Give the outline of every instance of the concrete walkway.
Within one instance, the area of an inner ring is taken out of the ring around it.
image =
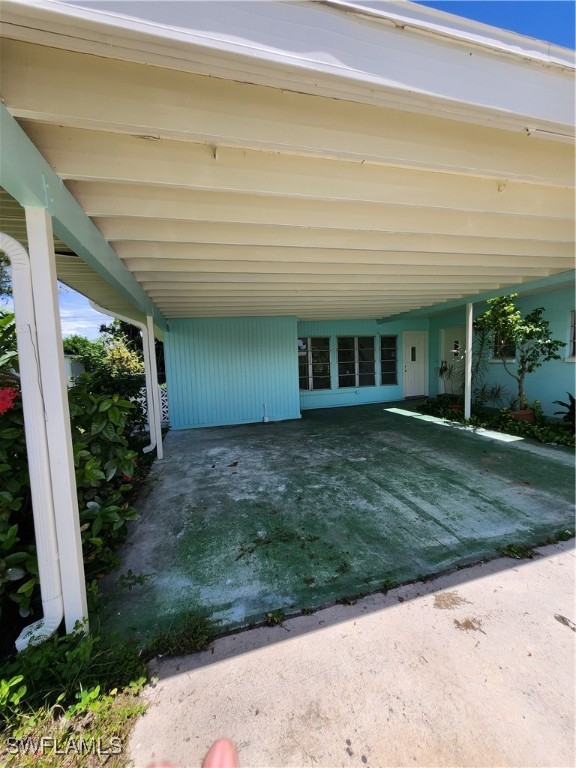
[[[533,562],[500,559],[425,583],[418,583],[364,599],[352,606],[338,606],[287,621],[280,627],[251,630],[218,640],[211,650],[197,655],[153,662],[158,682],[144,693],[150,706],[133,731],[130,750],[137,768],[165,759],[180,767],[197,768],[212,741],[226,735],[238,744],[241,768],[277,766],[311,766],[315,768],[407,766],[550,766],[556,768],[574,765],[574,643],[576,639],[574,593],[575,562],[573,541],[545,548]]]
[[[574,454],[567,449],[533,444],[520,439],[474,433],[389,404],[306,412],[300,421],[173,432],[165,439],[165,459],[154,466],[150,494],[139,503],[140,518],[134,526],[122,556],[124,575],[112,589],[107,611],[109,625],[140,642],[185,614],[202,608],[223,628],[234,628],[264,620],[265,613],[282,609],[287,615],[440,572],[496,556],[500,547],[510,544],[545,542],[547,538],[574,526]]]

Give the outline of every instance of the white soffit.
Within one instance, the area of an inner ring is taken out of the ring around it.
[[[1,95],[6,107],[164,317],[293,315],[303,319],[369,318],[395,315],[569,272],[574,266],[574,144],[543,139],[544,129],[566,130],[573,93],[573,72],[561,50],[547,52],[526,37],[494,34],[492,48],[475,40],[465,44],[457,35],[488,34],[472,23],[455,32],[400,29],[386,20],[332,7],[335,3],[97,3],[86,9],[59,2],[18,3],[2,0]],[[62,279],[106,308],[115,309],[79,259],[59,262]],[[115,17],[109,8],[136,8],[143,14],[168,14],[194,6],[195,30],[146,21]],[[468,90],[484,94],[490,108],[455,98],[448,88]],[[537,131],[528,136],[519,103],[531,114],[542,114]],[[411,91],[405,70],[423,83],[435,66],[428,90]],[[387,61],[387,85],[370,69]],[[363,71],[352,56],[364,56]],[[424,13],[409,6],[413,19]]]
[[[554,137],[573,134],[574,92],[572,77],[574,69],[574,52],[399,0],[386,3],[318,2],[195,2],[128,0],[2,0],[3,34],[9,37],[108,56],[302,92],[391,107],[518,130],[546,132]]]

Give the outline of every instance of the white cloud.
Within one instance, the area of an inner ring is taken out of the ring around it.
[[[87,299],[74,291],[67,291],[59,295],[61,324],[63,338],[76,334],[86,337],[90,339],[95,339],[99,334],[99,328],[104,323],[109,323],[112,319],[111,317],[95,311],[90,306]]]

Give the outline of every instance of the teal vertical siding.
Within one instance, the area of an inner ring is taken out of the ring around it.
[[[304,321],[298,323],[298,337],[330,337],[331,345],[331,380],[332,386],[330,390],[300,391],[300,401],[301,409],[324,408],[401,400],[403,396],[402,332],[412,330],[428,330],[428,318],[378,323],[374,320]],[[338,388],[336,340],[338,336],[374,336],[376,349],[376,386],[370,386],[354,388]],[[397,351],[398,355],[398,384],[380,386],[380,339],[381,335],[398,335]]]
[[[175,429],[262,421],[265,403],[270,421],[300,418],[297,351],[297,323],[294,317],[275,317],[271,318],[231,318],[181,319],[171,320],[165,337],[167,377],[169,396],[170,422]]]

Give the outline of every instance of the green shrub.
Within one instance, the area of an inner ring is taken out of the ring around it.
[[[103,376],[97,381],[85,374],[69,392],[70,415],[82,542],[86,573],[92,597],[97,595],[97,578],[117,565],[116,549],[126,536],[128,522],[137,516],[131,502],[153,459],[152,455],[137,455],[143,441],[135,431],[144,421],[142,408],[114,390],[128,387],[120,384],[121,377]],[[39,587],[22,406],[17,371],[16,339],[13,315],[0,314],[0,488],[0,657],[11,649],[14,640],[27,617],[38,612],[39,605]],[[109,387],[107,392],[100,391],[105,385]]]

